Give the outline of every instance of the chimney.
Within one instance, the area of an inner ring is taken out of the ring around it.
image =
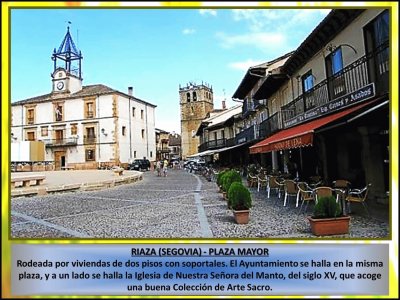
[[[222,109],[226,110],[224,109],[226,109],[226,104],[225,100],[222,100]]]
[[[133,87],[129,86],[131,87],[128,87],[128,94],[129,96],[133,96]]]

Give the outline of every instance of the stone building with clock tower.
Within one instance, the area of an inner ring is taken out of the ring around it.
[[[155,131],[155,105],[134,96],[132,87],[128,87],[127,92],[122,92],[102,84],[83,85],[82,70],[82,64],[83,56],[74,43],[68,27],[67,32],[58,48],[52,52],[53,68],[51,75],[52,88],[50,93],[18,101],[11,103],[11,134],[13,143],[25,141],[42,141],[45,145],[45,163],[52,162],[56,171],[66,168],[85,169],[94,169],[118,165],[124,167],[132,160],[136,158],[146,158],[153,162],[156,158]]]

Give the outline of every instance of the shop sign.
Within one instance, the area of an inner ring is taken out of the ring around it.
[[[356,103],[359,103],[368,99],[375,96],[375,90],[374,83],[371,83],[356,91],[331,101],[325,104],[310,110],[295,117],[288,120],[284,121],[284,129],[316,118],[350,106]]]

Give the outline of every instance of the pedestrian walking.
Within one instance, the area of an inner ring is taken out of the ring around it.
[[[163,163],[163,173],[164,177],[167,177],[168,161],[165,159]]]
[[[161,175],[162,164],[161,160],[157,161],[156,164],[157,176],[160,177]]]

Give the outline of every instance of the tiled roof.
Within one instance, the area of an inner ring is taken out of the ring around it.
[[[11,103],[12,106],[19,105],[29,104],[34,103],[39,103],[56,100],[65,100],[85,97],[86,96],[93,96],[110,94],[117,93],[126,97],[132,97],[128,95],[117,90],[111,88],[102,84],[96,84],[94,85],[83,86],[81,90],[77,92],[72,94],[68,93],[51,93],[22,100]],[[156,107],[156,106],[143,100],[133,97],[134,99],[140,102]]]

